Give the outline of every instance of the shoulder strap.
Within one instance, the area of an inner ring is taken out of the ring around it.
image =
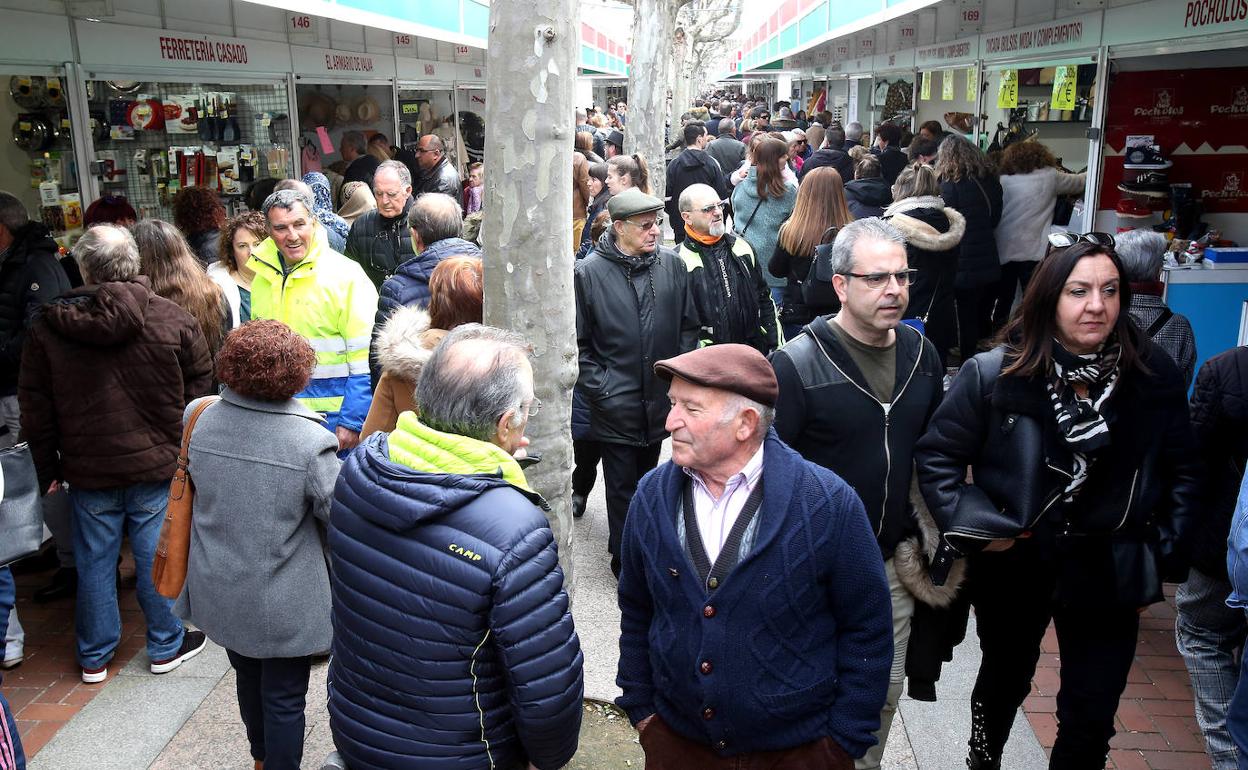
[[[762,197],[758,197],[758,202],[754,208],[750,216],[747,220],[743,228],[739,232],[740,235],[744,236],[763,201]]]
[[[991,202],[984,189],[978,179],[968,174],[979,189],[988,207],[989,217],[991,219],[993,211]]]
[[[1173,311],[1168,307],[1163,307],[1162,311],[1144,333],[1151,340],[1164,327],[1173,316]]]
[[[198,419],[205,409],[220,399],[220,396],[210,396],[203,399],[199,405],[194,409],[189,418],[184,429],[182,439],[178,460],[178,464],[182,467],[186,467],[189,463],[189,442],[195,425]]]

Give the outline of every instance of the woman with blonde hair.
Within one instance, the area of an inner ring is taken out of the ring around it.
[[[948,351],[957,342],[955,312],[954,287],[958,262],[958,248],[965,231],[965,220],[957,210],[947,206],[940,196],[940,184],[934,168],[916,161],[901,171],[892,187],[893,202],[882,215],[906,237],[909,268],[917,271],[910,287],[906,318],[918,318],[924,324],[924,332],[934,345],[941,360],[942,366],[946,364]]]
[[[816,247],[834,237],[836,231],[853,220],[846,201],[843,182],[839,173],[829,165],[813,169],[807,174],[799,187],[792,215],[780,228],[775,249],[766,269],[773,277],[787,279],[780,314],[786,340],[797,335],[802,327],[817,317],[839,310],[840,304],[830,282],[813,286],[806,285]]]
[[[607,187],[612,196],[616,195],[626,189],[633,187],[648,195],[652,194],[649,179],[649,171],[644,159],[639,153],[631,155],[617,155],[607,160]]]
[[[145,219],[136,223],[131,229],[137,245],[141,262],[141,271],[150,281],[151,290],[156,294],[175,303],[196,319],[207,342],[210,354],[215,359],[230,325],[231,312],[221,288],[207,274],[186,240],[175,226],[161,220]]]

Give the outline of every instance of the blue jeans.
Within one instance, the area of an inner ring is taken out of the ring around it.
[[[1236,749],[1227,728],[1227,710],[1240,678],[1238,653],[1248,635],[1248,627],[1243,609],[1227,607],[1226,600],[1232,590],[1229,581],[1208,576],[1193,567],[1186,582],[1179,586],[1176,593],[1176,642],[1190,676],[1195,696],[1195,713],[1203,733],[1213,770],[1235,770],[1239,765]]]
[[[116,569],[124,532],[129,534],[137,575],[137,597],[147,624],[147,652],[152,661],[161,661],[174,657],[181,645],[184,632],[182,624],[171,612],[173,602],[156,593],[151,577],[152,564],[168,499],[168,483],[141,483],[127,487],[99,490],[82,490],[71,487],[70,495],[73,506],[75,550],[79,580],[77,607],[75,612],[79,663],[83,668],[98,669],[110,661],[120,640],[121,624],[116,588]]]
[[[11,767],[15,770],[25,770],[25,758],[17,728],[7,700],[0,693],[0,768],[7,768]],[[9,567],[0,567],[0,659],[3,659],[4,647],[3,632],[8,622],[9,614],[15,603],[15,584]]]

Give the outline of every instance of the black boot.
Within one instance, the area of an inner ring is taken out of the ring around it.
[[[983,759],[973,750],[969,754],[966,761],[967,767],[971,770],[1000,770],[1001,764],[999,759],[993,762]]]
[[[76,568],[59,568],[54,574],[50,582],[43,587],[35,591],[33,598],[36,603],[48,603],[63,598],[76,596],[78,585],[78,574]]]
[[[582,517],[586,510],[586,497],[582,495],[576,495],[574,494],[572,498],[573,516],[578,519]]]

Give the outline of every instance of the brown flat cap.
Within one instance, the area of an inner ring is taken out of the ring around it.
[[[778,397],[778,384],[773,368],[764,356],[754,348],[741,344],[719,344],[700,348],[676,357],[657,362],[654,367],[657,376],[669,381],[676,376],[701,386],[728,391],[773,408]]]

